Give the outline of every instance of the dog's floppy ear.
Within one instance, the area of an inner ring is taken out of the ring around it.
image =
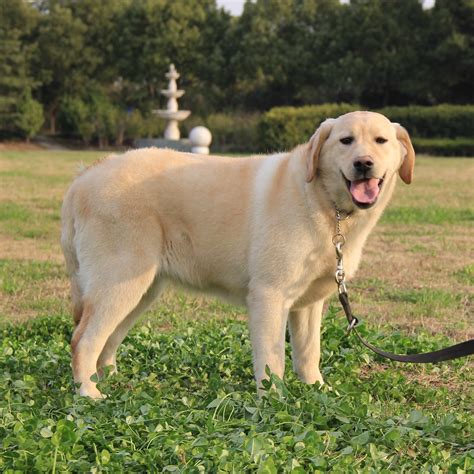
[[[329,136],[333,126],[335,119],[327,119],[321,123],[319,127],[311,138],[308,144],[308,154],[306,164],[307,173],[306,180],[308,183],[312,181],[316,173],[319,156],[321,151],[322,147]]]
[[[398,141],[400,142],[403,154],[403,161],[401,166],[399,170],[399,174],[401,178],[406,184],[410,184],[412,180],[413,176],[415,160],[415,151],[412,144],[410,137],[406,129],[397,123],[392,123],[395,127]]]

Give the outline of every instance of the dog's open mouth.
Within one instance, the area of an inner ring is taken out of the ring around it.
[[[382,187],[384,179],[374,178],[368,178],[351,181],[344,177],[347,187],[352,197],[352,201],[360,208],[364,209],[368,209],[376,203]]]

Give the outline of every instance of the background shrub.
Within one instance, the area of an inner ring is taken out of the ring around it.
[[[163,135],[165,121],[161,120],[156,116],[151,114],[145,115],[139,109],[135,109],[127,111],[113,104],[106,96],[96,95],[85,100],[77,97],[69,97],[62,101],[58,117],[61,129],[68,135],[78,136],[86,144],[97,143],[101,147],[112,144],[120,146],[133,144],[134,140],[143,137],[155,137]]]
[[[136,109],[127,113],[125,123],[125,129],[124,133],[127,140],[133,140],[140,137],[144,134],[146,129],[145,122],[140,110]]]
[[[311,106],[305,106],[297,108],[293,107],[281,107],[273,108],[262,116],[259,126],[259,134],[260,138],[259,147],[259,151],[265,152],[269,152],[289,149],[299,144],[306,142],[322,121],[329,117],[336,117],[342,114],[359,109],[359,106],[352,104],[343,104],[327,104]]]
[[[417,106],[395,107],[386,107],[377,111],[389,117],[391,121],[398,122],[408,129],[411,135],[415,137],[431,138],[436,137],[445,138],[474,137],[474,105],[464,105],[442,104],[435,106]]]
[[[436,138],[418,138],[414,137],[412,141],[416,152],[426,154],[442,156],[449,156],[470,157],[474,156],[474,138],[456,138],[452,139]]]
[[[214,150],[224,152],[228,151],[237,152],[255,152],[258,148],[258,125],[261,115],[257,113],[251,114],[212,114],[207,117],[205,121],[206,125],[211,131],[214,137]]]
[[[43,105],[32,98],[31,93],[27,93],[22,99],[18,107],[18,114],[15,125],[27,140],[28,143],[32,137],[34,137],[41,128],[44,122]]]
[[[258,128],[261,118],[261,114],[257,113],[237,113],[221,113],[211,114],[205,117],[192,116],[184,122],[182,128],[182,136],[187,137],[192,128],[202,125],[210,129],[212,136],[211,148],[213,152],[253,153],[259,150],[259,137]]]
[[[68,133],[77,133],[81,138],[85,144],[89,144],[91,141],[95,131],[95,127],[92,115],[92,108],[84,101],[78,97],[66,97],[61,104],[58,116],[58,120],[61,125],[61,128]]]
[[[166,121],[151,113],[141,115],[143,118],[143,127],[142,134],[138,137],[134,138],[139,138],[143,137],[150,138],[163,137],[164,132],[166,125]]]
[[[109,145],[109,142],[114,140],[120,132],[121,125],[120,110],[104,95],[94,95],[91,102],[92,112],[92,118],[94,123],[95,133],[100,148]]]
[[[280,107],[274,108],[263,114],[238,112],[232,113],[215,113],[204,117],[193,114],[180,125],[182,138],[187,138],[192,128],[201,125],[208,127],[213,135],[211,150],[215,152],[249,153],[288,150],[299,144],[307,142],[321,122],[330,117],[336,117],[345,113],[361,109],[361,105],[342,103],[295,107]],[[150,112],[146,113],[137,108],[127,111],[115,105],[104,95],[98,94],[85,99],[73,97],[66,98],[62,103],[59,116],[62,129],[79,135],[87,145],[94,140],[101,146],[113,143],[117,145],[132,145],[137,138],[162,137],[167,122]],[[417,152],[449,156],[474,156],[473,138],[474,134],[474,105],[460,105],[444,104],[439,106],[425,107],[420,106],[390,107],[376,110],[395,122],[401,123],[409,132],[413,140]]]
[[[437,106],[427,106],[389,107],[377,110],[394,122],[402,124],[409,132],[419,152],[464,156],[473,156],[472,138],[474,134],[474,105],[458,105],[444,104]],[[307,141],[321,122],[328,117],[334,117],[360,108],[360,106],[349,104],[326,104],[318,106],[290,107],[280,107],[272,109],[263,115],[259,127],[261,151],[268,151],[288,149]]]

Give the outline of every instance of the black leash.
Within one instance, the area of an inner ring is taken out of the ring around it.
[[[359,321],[353,314],[351,308],[348,295],[346,291],[339,293],[339,299],[349,324],[348,330],[354,332],[361,343],[372,351],[381,356],[399,362],[424,363],[435,363],[460,358],[474,354],[474,339],[469,340],[443,349],[431,352],[414,354],[402,355],[387,352],[377,348],[364,340],[357,330],[356,327]]]
[[[388,352],[379,349],[364,340],[357,330],[356,327],[359,322],[358,318],[353,315],[345,282],[345,274],[343,264],[343,259],[342,248],[345,243],[345,239],[340,230],[340,221],[342,220],[340,211],[336,209],[336,233],[333,239],[333,243],[336,249],[337,265],[335,276],[338,287],[339,299],[349,324],[348,328],[348,332],[353,331],[359,340],[363,345],[377,354],[388,359],[400,362],[421,363],[435,363],[460,358],[474,354],[474,339],[469,340],[440,350],[425,353],[401,355]]]

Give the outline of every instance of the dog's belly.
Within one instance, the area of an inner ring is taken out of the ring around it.
[[[245,246],[238,248],[229,248],[226,240],[217,240],[211,244],[200,239],[198,235],[190,235],[181,228],[179,232],[170,232],[164,244],[161,259],[161,267],[160,271],[162,276],[192,291],[218,297],[234,304],[243,305],[246,299],[248,284],[248,276],[246,262]]]
[[[247,293],[246,289],[230,289],[217,285],[198,286],[194,285],[190,285],[181,281],[171,279],[172,282],[181,287],[192,294],[201,295],[208,297],[217,298],[222,301],[237,306],[246,307],[247,303],[246,301]]]

